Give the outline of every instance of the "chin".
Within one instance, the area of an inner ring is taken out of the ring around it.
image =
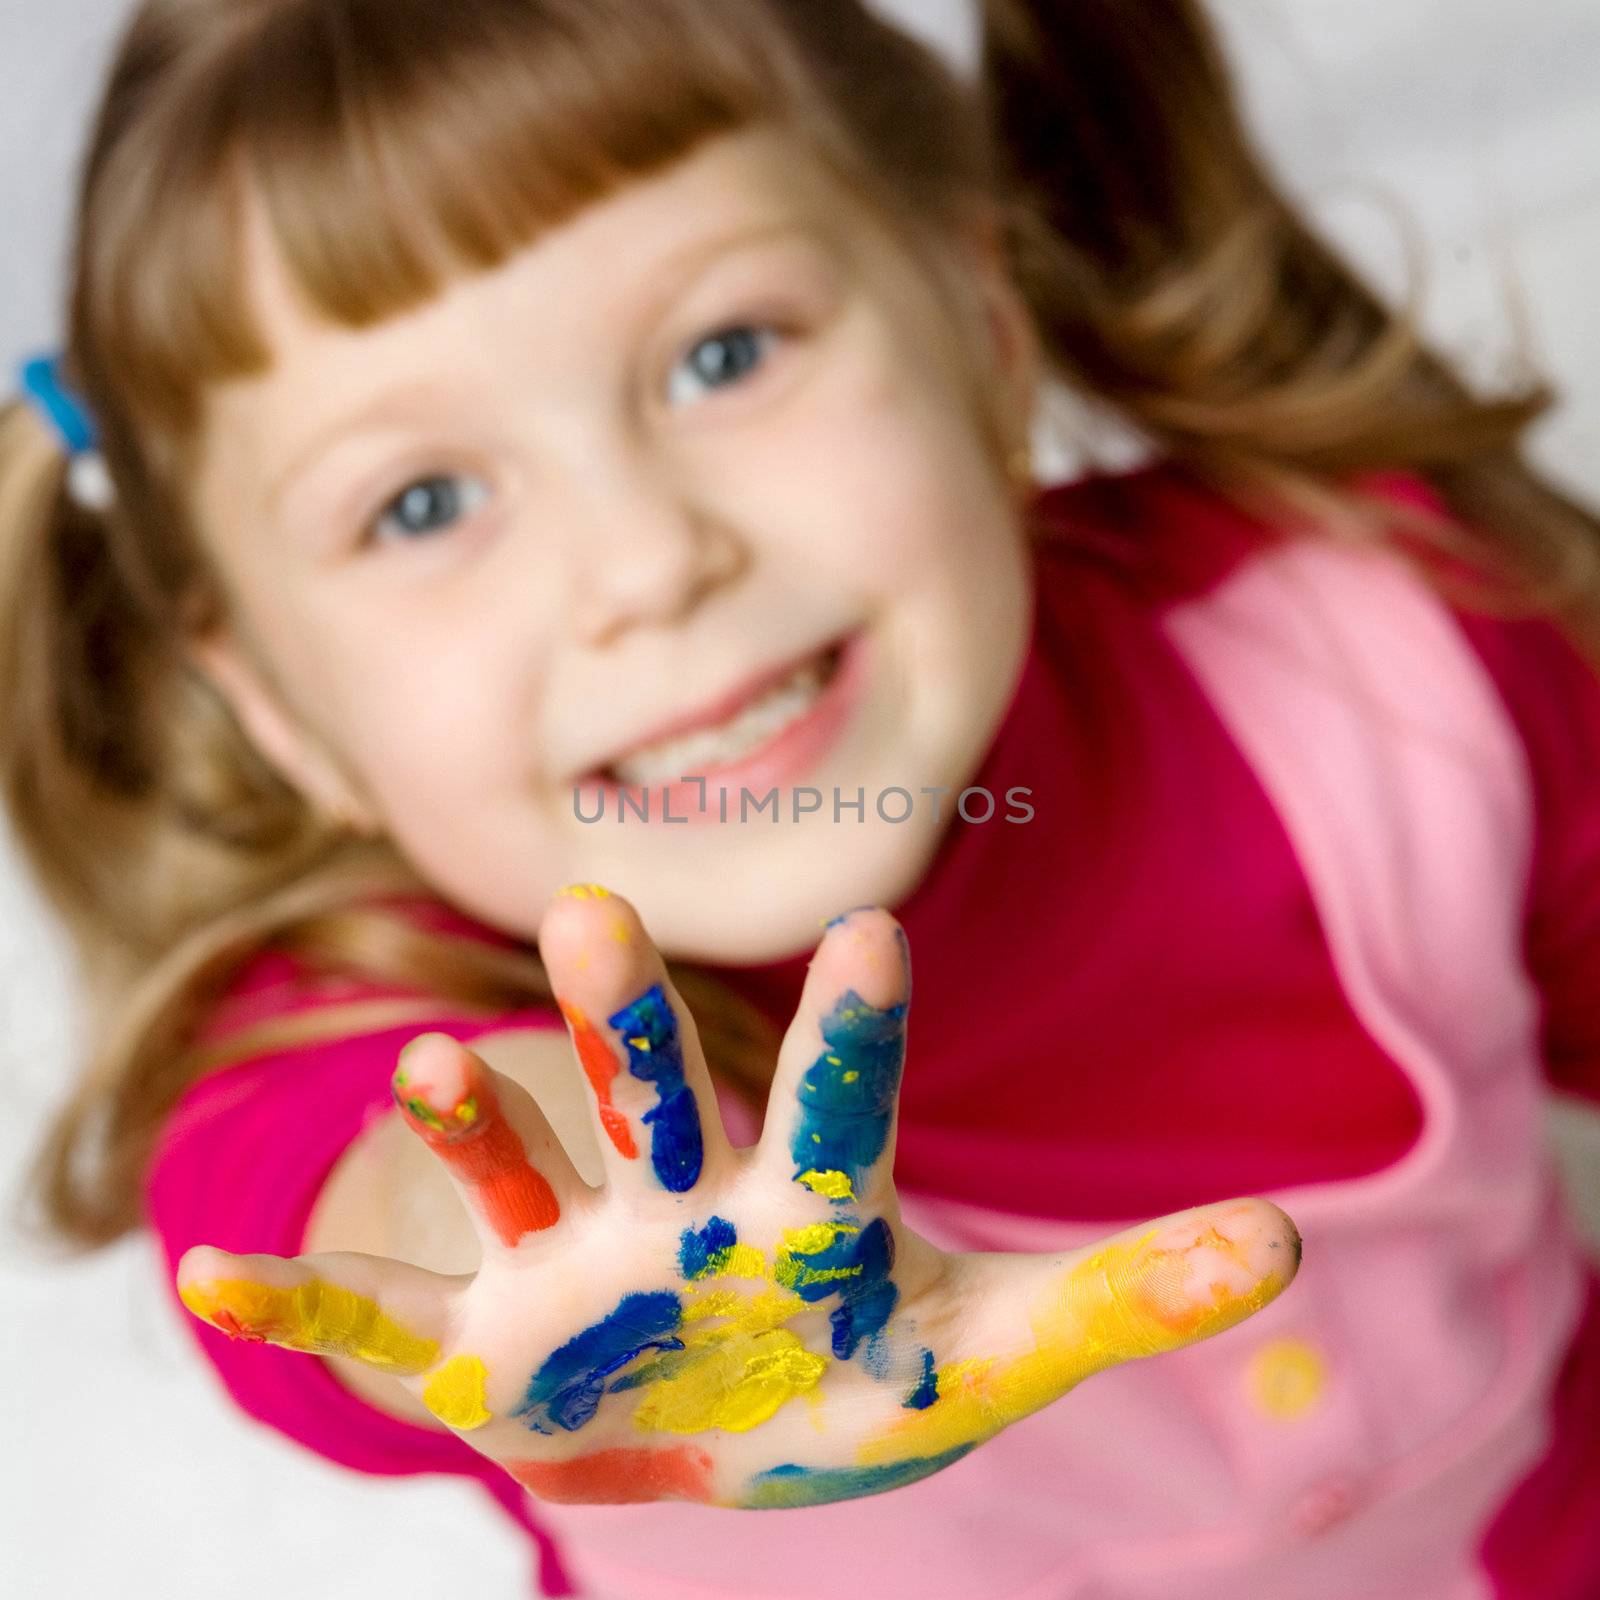
[[[833,828],[818,830],[805,847],[763,869],[752,864],[741,867],[712,899],[700,887],[686,900],[682,890],[668,890],[663,897],[671,912],[652,919],[643,893],[634,900],[659,946],[677,960],[732,966],[760,965],[810,953],[820,940],[824,922],[859,905],[880,905],[893,910],[915,887],[938,839],[937,830],[904,826],[866,830],[845,849]]]

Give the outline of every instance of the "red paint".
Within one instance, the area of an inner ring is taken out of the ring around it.
[[[687,1445],[666,1449],[616,1448],[565,1461],[510,1460],[500,1464],[520,1484],[540,1499],[568,1504],[621,1504],[673,1499],[710,1503],[712,1460],[707,1451]]]
[[[626,1116],[612,1102],[611,1083],[620,1071],[620,1062],[603,1037],[580,1009],[558,999],[560,1010],[571,1029],[581,1064],[596,1097],[600,1121],[618,1152],[628,1159],[637,1159],[638,1153]]]
[[[267,1342],[266,1335],[242,1324],[233,1312],[224,1308],[219,1308],[212,1313],[211,1319],[214,1325],[231,1338],[242,1339],[252,1342]]]
[[[548,1180],[529,1163],[519,1135],[506,1119],[493,1088],[475,1057],[469,1056],[467,1085],[458,1106],[474,1099],[477,1115],[465,1123],[456,1116],[456,1106],[442,1112],[428,1103],[447,1125],[443,1130],[429,1126],[405,1104],[405,1095],[417,1095],[415,1085],[393,1091],[403,1116],[465,1188],[502,1243],[515,1246],[526,1234],[550,1227],[560,1219],[560,1204]]]

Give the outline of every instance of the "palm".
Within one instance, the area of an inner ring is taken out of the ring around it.
[[[357,1357],[395,1373],[440,1418],[539,1497],[586,1502],[682,1498],[735,1506],[793,1506],[880,1492],[934,1472],[1100,1368],[1219,1332],[1270,1299],[1292,1278],[1298,1258],[1294,1228],[1275,1208],[1251,1200],[1199,1209],[1069,1255],[946,1255],[902,1225],[889,1171],[910,984],[902,934],[885,912],[861,910],[828,930],[781,1051],[761,1142],[735,1151],[723,1131],[694,1027],[630,906],[616,896],[579,891],[555,902],[540,939],[586,1077],[607,1175],[599,1191],[584,1185],[530,1096],[443,1035],[424,1036],[403,1051],[394,1092],[410,1125],[443,1159],[481,1232],[484,1264],[468,1281],[373,1257],[238,1258],[254,1270],[180,1268],[185,1303],[232,1333]]]

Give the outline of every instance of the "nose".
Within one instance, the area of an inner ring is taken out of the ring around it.
[[[748,564],[748,546],[723,518],[662,472],[637,464],[608,464],[604,472],[590,473],[567,549],[571,575],[569,624],[578,638],[590,647],[605,647],[635,627],[675,623],[690,613],[712,592],[738,576]]]

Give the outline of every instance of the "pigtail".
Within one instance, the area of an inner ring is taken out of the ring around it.
[[[157,865],[177,870],[183,864],[153,846],[161,823],[183,811],[181,794],[164,791],[187,717],[180,699],[197,699],[181,668],[154,561],[133,559],[124,506],[86,507],[69,491],[69,466],[58,441],[30,406],[15,401],[0,412],[0,784],[9,817],[50,906],[78,933],[96,932],[89,945],[119,943],[130,962],[152,958],[170,939],[179,888],[150,885]]]
[[[120,604],[104,550],[104,513],[78,504],[68,490],[68,463],[58,441],[28,407],[16,401],[0,412],[0,775],[11,806],[62,826],[51,866],[66,895],[82,861],[67,847],[77,811],[98,792],[132,794],[149,779],[117,693],[123,684],[114,668],[132,649],[133,616]]]
[[[1420,336],[1414,304],[1392,312],[1309,227],[1275,184],[1244,128],[1225,57],[1196,0],[983,0],[982,94],[1004,184],[1014,197],[1013,262],[1051,358],[1067,379],[1104,399],[1187,467],[1251,509],[1280,514],[1285,505],[1359,534],[1363,509],[1469,561],[1490,583],[1465,590],[1474,603],[1499,611],[1559,610],[1600,663],[1600,519],[1528,470],[1520,439],[1557,398],[1542,381],[1507,396],[1477,397]],[[1350,492],[1350,478],[1396,467],[1429,475],[1451,507],[1458,526]]]

